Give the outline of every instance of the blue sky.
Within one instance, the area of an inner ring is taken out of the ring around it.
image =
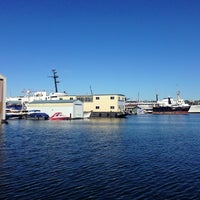
[[[7,96],[23,95],[22,91],[30,89],[31,91],[46,90],[50,92],[54,91],[53,79],[49,78],[54,67],[57,71],[61,82],[57,85],[60,92],[65,91],[69,94],[90,94],[90,85],[95,94],[116,93],[124,94],[127,98],[138,99],[138,93],[141,100],[153,100],[157,92],[160,98],[171,96],[175,97],[177,89],[181,91],[181,97],[185,99],[200,99],[200,1],[196,0],[16,0],[0,0],[0,73],[7,77]]]

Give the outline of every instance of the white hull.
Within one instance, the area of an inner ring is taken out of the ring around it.
[[[83,116],[84,119],[90,118],[91,114],[91,112],[84,112],[83,114],[84,118]]]
[[[191,105],[191,106],[188,112],[191,113],[200,113],[200,105]]]

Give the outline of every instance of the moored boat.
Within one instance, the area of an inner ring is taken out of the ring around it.
[[[185,103],[183,99],[180,98],[180,92],[177,92],[177,100],[172,100],[174,99],[170,97],[162,99],[161,101],[157,101],[157,102],[153,107],[153,114],[188,114],[189,108],[190,110],[190,105]]]
[[[83,118],[86,119],[90,118],[91,114],[91,110],[90,112],[83,112]]]
[[[26,117],[26,113],[27,113],[23,106],[20,102],[6,102],[6,119],[20,119],[24,118],[25,115]]]
[[[24,117],[25,115],[26,117],[26,112],[21,110],[11,109],[6,109],[6,120],[11,119],[23,119]]]
[[[48,120],[49,119],[49,115],[45,113],[40,111],[41,110],[29,110],[26,116],[26,119],[43,120]]]
[[[67,117],[67,116],[62,114],[62,112],[57,112],[53,114],[50,118],[50,120],[66,120],[71,119],[71,117]]]

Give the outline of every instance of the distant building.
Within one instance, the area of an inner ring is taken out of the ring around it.
[[[6,121],[6,113],[5,115],[6,107],[6,78],[2,75],[0,73],[0,122],[3,123]]]

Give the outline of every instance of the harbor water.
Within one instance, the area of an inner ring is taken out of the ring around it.
[[[65,121],[54,121],[10,120],[8,124],[2,124],[0,127],[0,199],[76,199],[146,199],[199,199],[200,193],[200,115],[190,114],[186,115],[139,115],[129,116],[124,119],[111,119],[113,118]]]

